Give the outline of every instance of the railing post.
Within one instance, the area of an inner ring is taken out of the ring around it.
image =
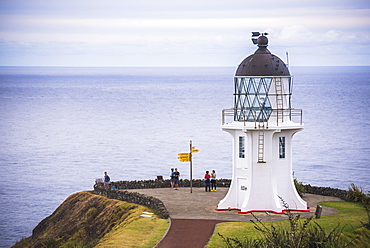
[[[315,214],[316,219],[319,219],[321,216],[322,210],[322,206],[318,204],[317,203]]]
[[[300,115],[301,115],[300,118],[300,125],[302,125],[303,119],[303,111],[301,108]]]
[[[225,111],[223,108],[222,113],[222,125],[224,125],[225,121],[225,115],[224,117],[225,113]]]

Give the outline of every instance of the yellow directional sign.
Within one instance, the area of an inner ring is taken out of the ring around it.
[[[192,152],[195,153],[200,151],[200,150],[194,147],[192,147]]]
[[[183,162],[190,162],[190,159],[181,159],[178,161]]]
[[[179,157],[177,158],[181,161],[179,162],[190,162],[190,153],[179,153],[178,155]]]

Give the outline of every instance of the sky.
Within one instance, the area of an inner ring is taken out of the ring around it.
[[[247,56],[257,50],[251,41],[251,31],[268,32],[269,51],[286,61],[286,51],[289,55],[289,64],[295,66],[370,66],[370,0],[267,0],[261,1],[239,0],[105,0],[0,0],[0,66],[190,66],[237,66]]]

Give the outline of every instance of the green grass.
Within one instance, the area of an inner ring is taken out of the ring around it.
[[[370,230],[363,227],[362,222],[368,221],[366,211],[362,204],[350,202],[336,201],[331,202],[320,202],[319,204],[323,206],[338,209],[339,213],[332,215],[327,215],[323,216],[319,219],[313,219],[311,222],[311,226],[315,222],[319,224],[323,229],[329,231],[335,229],[340,223],[340,228],[347,237],[348,235],[347,242],[360,235],[362,236],[354,241],[353,247],[369,247],[370,239]],[[232,222],[228,223],[222,223],[218,224],[215,233],[211,238],[207,248],[214,248],[227,247],[226,244],[218,234],[219,233],[225,237],[242,239],[247,238],[257,238],[261,237],[261,233],[255,229],[255,225],[250,222]],[[272,224],[276,227],[289,225],[289,221],[286,220],[272,223],[264,223],[268,228]]]
[[[153,215],[153,217],[140,217],[140,214],[145,211],[152,211],[146,207],[139,206],[135,211],[130,213],[130,217],[123,222],[108,233],[101,239],[95,247],[97,248],[110,247],[136,247],[149,248],[154,247],[157,242],[162,238],[166,231],[169,225],[168,220],[159,218],[157,215]]]

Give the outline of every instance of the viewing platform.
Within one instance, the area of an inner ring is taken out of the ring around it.
[[[211,220],[234,221],[246,221],[255,220],[251,214],[239,214],[237,210],[225,211],[218,211],[216,210],[218,202],[226,195],[228,188],[224,187],[219,187],[217,191],[205,192],[204,188],[193,188],[190,194],[190,188],[179,188],[177,191],[172,188],[132,189],[128,189],[129,192],[135,192],[149,196],[155,197],[163,202],[169,213],[171,219],[196,219]],[[342,200],[336,197],[310,194],[305,194],[302,198],[305,200],[310,208],[310,212],[299,212],[301,217],[307,217],[312,216],[315,214],[317,203],[323,201],[338,201]],[[265,222],[272,222],[287,219],[287,215],[269,213],[265,212],[257,212],[253,214]],[[324,207],[322,211],[322,215],[330,215],[338,212],[337,210]]]
[[[266,123],[266,127],[270,126],[278,126],[283,127],[287,123],[295,123],[296,125],[303,126],[303,113],[302,109],[282,109],[284,110],[276,109],[269,109],[269,115],[266,119],[265,114],[261,114],[261,111],[257,109],[256,110],[252,109],[237,109],[231,108],[233,109],[222,109],[222,125],[225,126],[237,123],[241,123],[245,126],[253,126],[257,129],[259,127],[259,123]]]

